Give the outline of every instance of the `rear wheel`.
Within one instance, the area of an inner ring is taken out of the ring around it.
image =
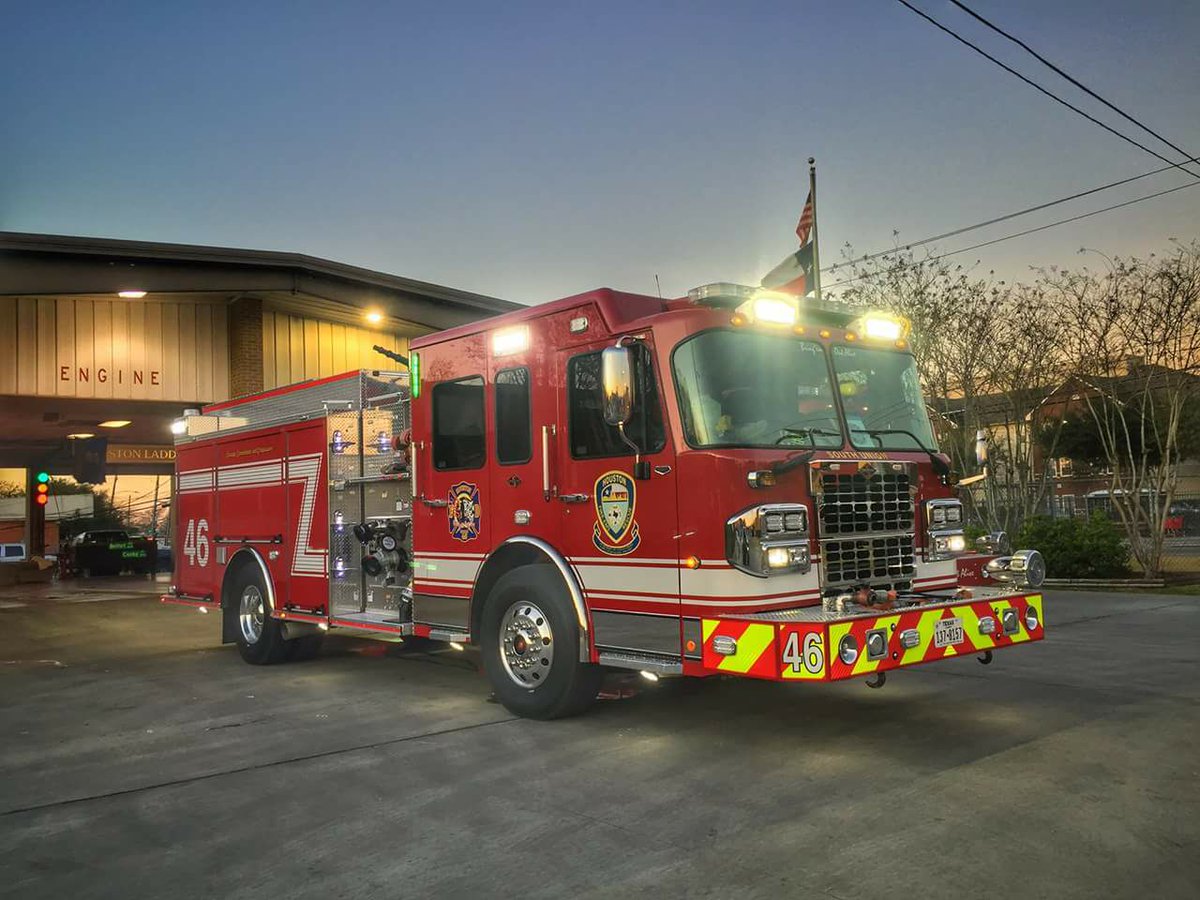
[[[595,701],[603,674],[600,667],[578,661],[580,630],[574,607],[558,573],[547,565],[522,566],[500,577],[486,599],[481,622],[481,643],[484,667],[497,699],[513,713],[529,718],[550,719],[579,714]]]
[[[230,585],[229,607],[225,614],[234,616],[236,621],[236,640],[240,654],[246,662],[257,665],[271,664],[283,660],[288,653],[279,622],[270,615],[267,590],[261,574],[250,565],[243,565],[234,577]]]

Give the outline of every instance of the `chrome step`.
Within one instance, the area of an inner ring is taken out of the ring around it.
[[[682,663],[676,658],[637,653],[626,651],[617,652],[613,651],[600,651],[598,664],[615,668],[629,669],[652,672],[659,675],[675,675],[682,674],[683,668]]]

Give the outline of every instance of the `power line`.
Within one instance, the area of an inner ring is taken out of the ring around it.
[[[1032,48],[1025,42],[992,22],[959,0],[949,0],[957,7],[993,31],[1020,47],[1044,65],[1082,91],[1139,128],[1186,157],[1191,157],[1190,153],[1097,93]],[[1189,171],[1188,174],[1200,177]]]
[[[1058,103],[1068,108],[1119,138],[1167,163],[1172,167],[1179,169],[1191,177],[1197,177],[1184,167],[1184,163],[1176,163],[1155,150],[1108,125],[1024,75],[932,17],[906,0],[896,1],[937,28]]]
[[[985,247],[1091,217],[1186,189],[1200,186],[1200,179],[1191,182],[1121,203],[1050,223],[933,256],[927,258],[924,262],[932,262],[951,256]],[[842,280],[828,287],[832,289],[868,278],[869,273]],[[876,254],[874,258],[884,254]]]
[[[960,235],[975,230],[1006,221],[1123,185],[1173,169],[1176,165],[1168,165],[1138,175],[1112,182],[1064,197],[949,231],[920,240],[906,243],[901,248],[894,248],[855,258],[848,263],[836,263],[822,269],[823,273],[831,273],[851,263],[863,263],[896,252],[896,249],[909,249]],[[1199,161],[1200,157],[1194,157],[1184,162]]]

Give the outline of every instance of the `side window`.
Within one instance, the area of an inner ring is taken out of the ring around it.
[[[477,375],[434,385],[432,392],[433,438],[433,458],[435,469],[442,470],[477,468],[483,465],[485,458],[485,407],[483,378]]]
[[[572,457],[582,458],[632,455],[633,451],[622,439],[617,428],[606,424],[603,416],[599,351],[572,357],[567,365],[569,424],[569,438]],[[635,345],[634,359],[635,393],[636,400],[632,417],[626,428],[626,433],[644,452],[651,453],[661,450],[665,444],[665,439],[660,400],[649,352],[643,344]]]
[[[523,367],[500,370],[495,376],[496,448],[497,458],[500,464],[514,464],[528,462],[532,457],[531,408],[529,370]]]

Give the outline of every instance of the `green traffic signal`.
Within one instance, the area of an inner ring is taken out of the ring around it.
[[[39,483],[44,484],[48,483],[50,479],[49,472],[41,471],[36,474],[36,479]]]

